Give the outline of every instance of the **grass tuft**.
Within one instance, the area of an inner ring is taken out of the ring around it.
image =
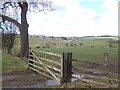
[[[8,73],[16,71],[18,72],[19,71],[26,71],[28,67],[27,63],[26,63],[21,59],[17,57],[12,56],[4,54],[2,56],[2,72],[4,73]]]

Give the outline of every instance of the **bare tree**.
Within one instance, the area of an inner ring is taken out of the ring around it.
[[[30,0],[33,2],[30,2],[26,0],[23,1],[25,2],[20,1],[22,2],[6,2],[3,0],[1,0],[0,5],[0,16],[2,19],[3,24],[6,20],[7,21],[14,23],[19,29],[20,33],[21,45],[21,47],[19,55],[21,57],[28,57],[29,53],[29,46],[28,29],[29,25],[27,21],[27,12],[30,11],[34,11],[36,10],[40,12],[41,11],[49,10],[51,11],[53,10],[51,6],[52,3],[50,1],[46,0],[32,0],[34,1]]]

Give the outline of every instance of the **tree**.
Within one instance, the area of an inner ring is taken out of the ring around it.
[[[47,1],[42,0],[38,2],[38,0],[34,0],[33,2],[29,2],[25,0],[23,1],[25,2],[6,2],[2,1],[0,2],[2,7],[0,8],[1,12],[0,16],[2,19],[3,23],[6,21],[12,22],[13,23],[18,27],[20,32],[20,36],[21,46],[19,56],[22,57],[28,57],[29,53],[29,42],[28,33],[28,29],[29,25],[27,21],[27,13],[28,9],[30,11],[38,10],[39,11],[51,10],[51,11],[53,10],[51,6],[52,3],[50,1],[46,0]],[[40,8],[38,7],[42,6],[42,8]],[[12,15],[10,15],[11,13],[12,11]],[[8,10],[9,12],[9,13],[7,12]],[[16,16],[17,18],[17,19],[15,18]],[[19,14],[21,15],[18,15]]]
[[[13,23],[7,22],[6,21],[5,26],[8,26],[6,27],[5,28],[3,24],[2,32],[1,30],[2,34],[2,49],[3,53],[12,54],[11,50],[12,50],[14,44],[16,33],[17,35],[17,27],[15,27]]]
[[[60,39],[67,40],[67,37],[60,37],[62,38]]]
[[[74,46],[76,47],[77,44],[75,42]]]
[[[12,50],[13,47],[16,34],[17,33],[13,31],[9,31],[5,32],[7,31],[2,31],[2,47],[3,51],[2,49],[3,53],[12,54],[11,50]]]
[[[81,46],[84,44],[82,43],[78,44]]]
[[[73,45],[74,44],[71,44],[71,48]]]

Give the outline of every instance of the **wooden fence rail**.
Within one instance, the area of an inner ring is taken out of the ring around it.
[[[61,82],[61,84],[69,82],[71,82],[72,72],[72,53],[62,53],[61,55],[59,54],[49,52],[39,51],[38,54],[42,54],[45,56],[41,57],[40,55],[36,56],[38,55],[35,55],[34,51],[31,51],[30,49],[29,67],[30,69],[48,78],[52,78],[57,80],[57,81]],[[46,56],[48,55],[51,55],[52,57],[52,59],[50,59]],[[60,60],[56,60],[57,59],[53,57],[58,57],[59,59]],[[54,58],[55,60],[53,60]]]

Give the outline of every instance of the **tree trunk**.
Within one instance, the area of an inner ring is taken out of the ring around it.
[[[28,6],[27,2],[22,2],[24,3],[20,3],[21,7],[20,5],[21,9],[21,22],[22,28],[20,30],[21,46],[20,57],[26,57],[27,58],[29,54],[29,40],[28,35],[29,37],[28,32],[28,26],[29,26],[27,22],[27,16]]]
[[[16,20],[4,15],[0,14],[0,17],[4,20],[5,20],[9,21],[13,23],[19,28],[20,32],[21,45],[20,54],[19,53],[20,57],[26,57],[27,58],[29,54],[29,39],[28,30],[28,26],[29,26],[27,22],[27,18],[28,4],[27,2],[18,2],[19,5],[21,9],[21,24]]]

